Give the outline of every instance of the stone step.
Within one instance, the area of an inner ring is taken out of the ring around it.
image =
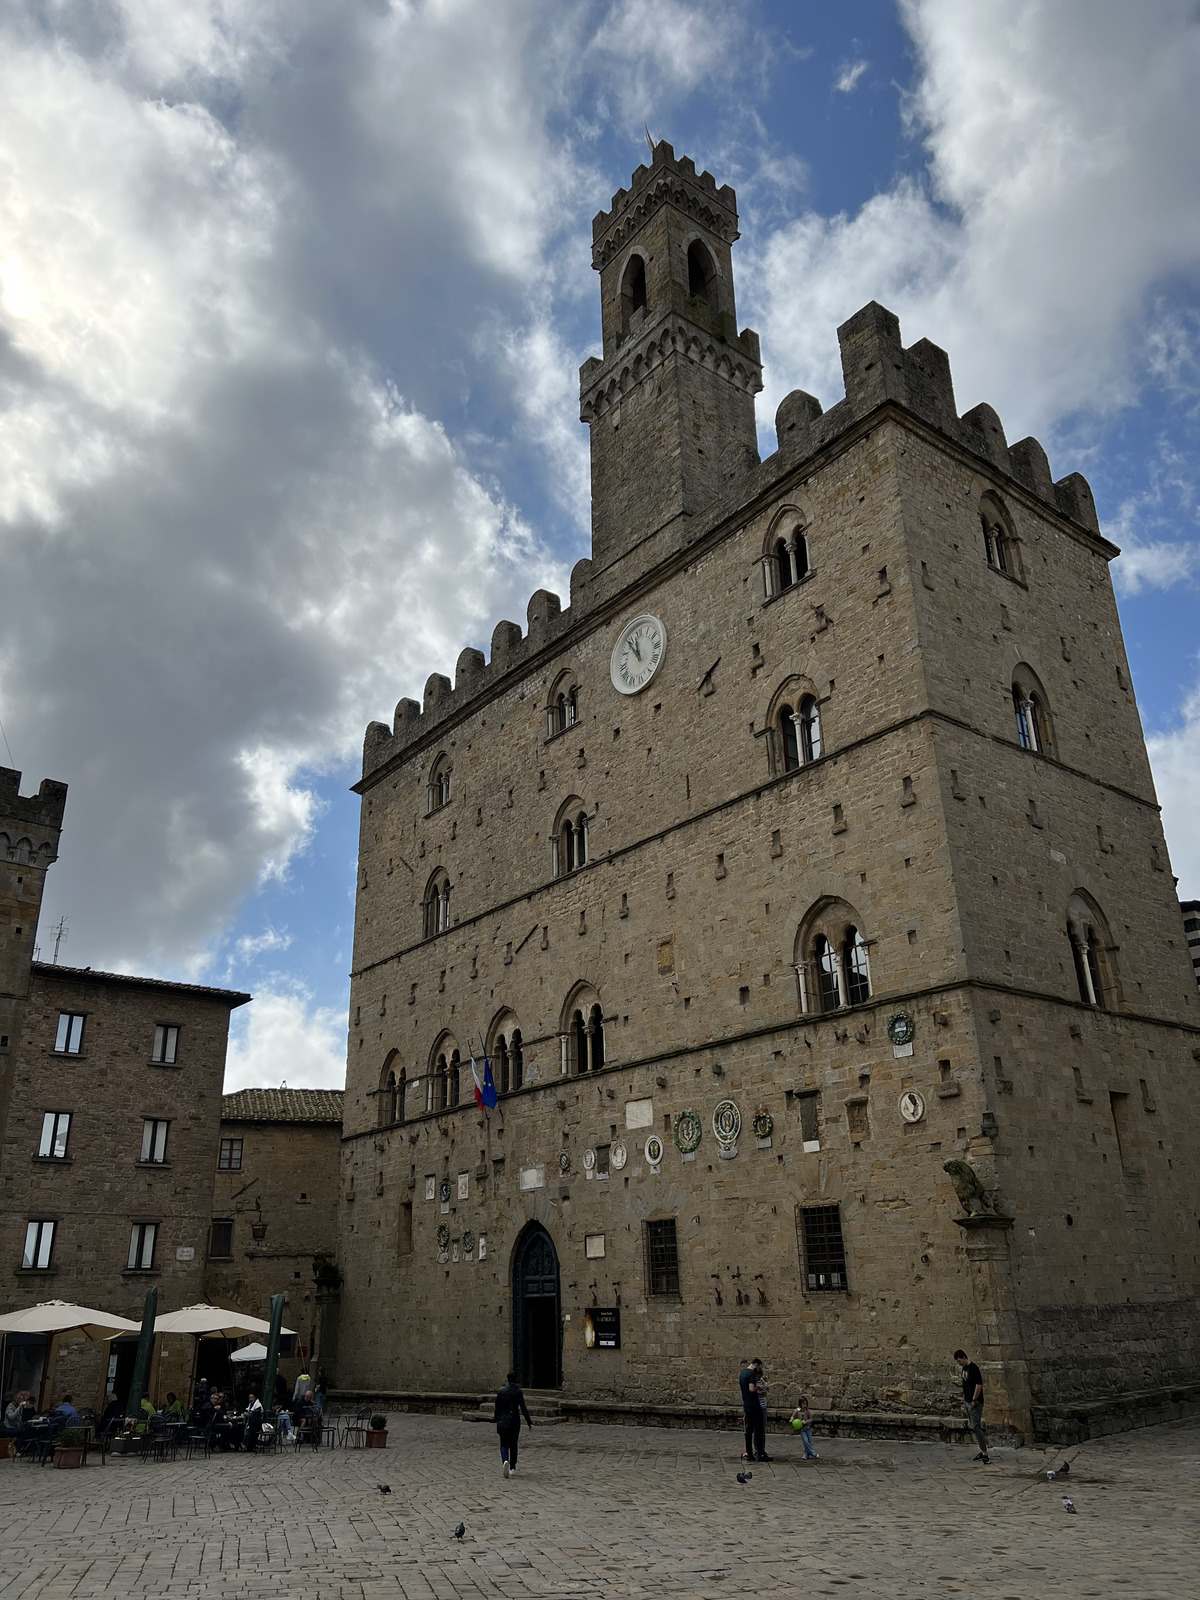
[[[566,1420],[561,1410],[561,1397],[557,1391],[525,1391],[525,1403],[535,1427],[561,1424]],[[475,1410],[462,1413],[462,1420],[494,1424],[495,1402],[494,1397],[483,1399]]]

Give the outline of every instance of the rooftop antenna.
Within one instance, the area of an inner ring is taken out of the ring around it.
[[[645,137],[651,153],[653,157],[655,146],[649,130],[647,122],[645,125]]]
[[[69,937],[69,930],[67,926],[68,919],[65,915],[60,918],[59,923],[51,930],[54,934],[54,943],[53,964],[58,965],[59,952],[61,943]]]

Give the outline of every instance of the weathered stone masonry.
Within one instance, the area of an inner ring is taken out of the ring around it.
[[[986,1364],[990,1416],[1020,1433],[1065,1431],[1070,1406],[1195,1379],[1200,1196],[1187,1149],[1200,1124],[1200,1018],[1107,567],[1113,556],[1081,476],[1054,481],[1036,440],[1009,447],[989,406],[957,416],[947,357],[926,340],[904,350],[895,317],[871,304],[839,330],[847,396],[829,411],[797,391],[778,409],[778,452],[760,464],[752,451],[758,341],[733,318],[734,196],[662,145],[595,225],[605,351],[580,374],[593,455],[594,558],[574,568],[569,610],[545,592],[530,600],[527,631],[500,622],[488,662],[474,649],[366,737],[338,1259],[345,1277],[339,1382],[358,1389],[482,1391],[544,1334],[519,1279],[532,1234],[543,1229],[557,1253],[562,1385],[575,1398],[722,1403],[741,1359],[762,1353],[781,1397],[802,1385],[823,1409],[939,1414],[953,1408],[952,1349],[963,1343]],[[608,678],[613,643],[638,614],[661,618],[668,640],[660,669],[640,694],[620,695]],[[486,1118],[471,1103],[470,1051],[520,1036],[523,1083]],[[814,1289],[801,1213],[835,1206],[845,1251],[845,1282]],[[582,1315],[589,1306],[621,1308],[621,1349],[589,1348]],[[945,1162],[966,1160],[984,1191],[983,1215],[963,1216]],[[653,1223],[675,1222],[679,1281],[655,1276]],[[822,934],[840,963],[839,1009],[820,1011]],[[604,1067],[579,1073],[580,1035],[601,1009]],[[742,1114],[735,1156],[722,1151],[710,1119],[726,1099]],[[703,1136],[689,1161],[672,1139],[677,1116],[697,1111]],[[439,1067],[458,1051],[460,1104],[440,1110]],[[587,864],[565,874],[565,820],[586,840]],[[916,1026],[910,1055],[888,1037],[888,1022],[903,1012]],[[819,754],[787,710],[819,721]],[[900,1099],[916,1092],[923,1111],[906,1122]]]

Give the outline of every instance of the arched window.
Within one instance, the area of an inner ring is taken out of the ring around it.
[[[803,763],[807,764],[820,758],[822,751],[821,733],[819,708],[815,697],[809,694],[801,700],[799,712],[800,751]]]
[[[430,878],[423,900],[423,937],[430,938],[450,928],[450,878],[444,869],[438,868]]]
[[[1112,946],[1106,923],[1094,901],[1082,891],[1076,891],[1069,900],[1067,910],[1067,931],[1071,952],[1073,969],[1080,1001],[1102,1009],[1110,1009],[1116,1004],[1116,987],[1111,958]]]
[[[447,755],[442,754],[435,761],[429,780],[428,809],[431,813],[448,804],[451,796],[451,764]]]
[[[564,1050],[563,1066],[565,1071],[576,1074],[599,1070],[605,1063],[605,1045],[603,1012],[595,991],[584,984],[574,992],[564,1011],[562,1021],[562,1035]]]
[[[818,980],[818,989],[821,1011],[829,1011],[839,1009],[842,1003],[838,960],[835,948],[824,934],[817,934],[813,944],[813,957]]]
[[[555,827],[553,868],[555,876],[562,876],[585,866],[588,860],[588,819],[581,800],[573,797],[561,808]]]
[[[696,239],[688,248],[687,259],[689,297],[704,299],[715,311],[716,307],[716,268],[711,254],[703,243]]]
[[[867,947],[858,929],[851,926],[847,931],[843,944],[843,966],[846,982],[847,1004],[852,1005],[863,1003],[870,998],[870,979]]]
[[[378,1094],[378,1126],[383,1127],[389,1126],[403,1118],[403,1070],[398,1080],[395,1069],[396,1051],[389,1053],[382,1072]]]
[[[547,698],[546,709],[547,738],[551,738],[575,725],[579,718],[579,692],[577,683],[571,673],[563,672],[556,678]]]
[[[774,518],[764,548],[763,561],[766,598],[783,593],[809,576],[810,572],[809,549],[801,513],[796,508],[786,508]]]
[[[785,704],[780,707],[778,715],[778,726],[782,756],[782,764],[784,772],[798,769],[801,764],[799,739],[796,714],[790,704]]]
[[[635,254],[630,259],[624,271],[621,290],[621,315],[622,333],[628,334],[635,313],[645,311],[647,304],[647,288],[645,263],[641,255]]]
[[[494,1083],[498,1094],[503,1095],[520,1089],[523,1085],[523,1049],[522,1034],[512,1013],[506,1011],[492,1025],[491,1042],[488,1054],[492,1066]]]
[[[1018,741],[1022,749],[1048,755],[1052,753],[1052,731],[1046,695],[1037,677],[1027,665],[1022,662],[1015,671],[1011,691]]]
[[[980,518],[984,550],[988,565],[995,570],[1015,578],[1021,578],[1018,545],[1007,515],[998,499],[988,494],[980,503]]]
[[[871,977],[868,942],[862,933],[860,920],[851,906],[842,900],[828,899],[817,903],[801,925],[796,938],[794,962],[797,975],[800,1010],[826,1012],[866,1003],[871,997]]]

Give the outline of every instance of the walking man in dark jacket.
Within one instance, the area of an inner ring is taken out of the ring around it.
[[[521,1389],[516,1380],[516,1373],[508,1372],[505,1386],[498,1391],[495,1402],[495,1423],[500,1442],[503,1475],[506,1479],[516,1475],[520,1427],[522,1414],[529,1427],[533,1426]]]

